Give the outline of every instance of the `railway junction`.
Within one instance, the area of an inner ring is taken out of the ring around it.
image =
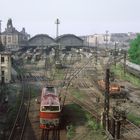
[[[42,47],[32,47],[12,53],[14,63],[12,66],[16,73],[12,75],[11,83],[6,85],[2,83],[1,93],[7,93],[8,97],[8,102],[5,97],[1,104],[1,109],[0,138],[4,140],[28,140],[32,139],[37,140],[94,140],[92,139],[101,140],[105,140],[109,139],[114,140],[118,139],[125,140],[139,140],[140,136],[140,110],[139,106],[140,92],[140,88],[139,84],[135,84],[130,80],[126,80],[122,78],[127,76],[126,53],[121,53],[117,56],[112,55],[110,49],[89,48],[87,49],[74,46],[69,49],[62,49],[59,43],[48,46],[51,48],[42,49]],[[40,101],[42,88],[48,86],[53,86],[57,88],[57,92],[59,96],[61,105],[61,109],[60,122],[59,126],[48,129],[40,129]],[[64,45],[66,45],[63,39],[68,37],[67,36],[63,36],[57,39]],[[32,45],[36,40],[37,37],[30,40]],[[140,82],[139,78],[132,76]],[[79,38],[76,38],[77,42],[80,41]],[[130,73],[128,77],[132,77]]]

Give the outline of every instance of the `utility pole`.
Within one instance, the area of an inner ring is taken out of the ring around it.
[[[2,20],[0,20],[0,45],[2,45],[1,34],[1,24]]]
[[[88,49],[89,47],[89,39],[90,37],[89,34],[87,40],[88,38]]]
[[[108,32],[110,32],[106,30],[106,34],[105,35],[104,40],[106,43],[105,42],[106,46],[106,50],[107,49],[108,39],[108,35],[109,37]]]
[[[117,51],[116,53],[117,42],[115,42],[114,55],[113,53],[114,57],[114,64],[116,68],[116,57]]]
[[[95,63],[97,66],[97,62],[98,56],[97,52],[98,42],[97,37],[96,35],[95,42],[96,45],[95,50],[96,48],[95,53]]]
[[[108,67],[106,70],[105,88],[106,88],[105,91],[104,107],[104,116],[105,128],[107,132],[109,129],[109,89],[110,85],[109,80],[110,71]]]
[[[57,43],[55,50],[55,61],[59,61],[59,44]],[[55,23],[56,25],[56,38],[58,38],[59,34],[59,26],[60,22],[58,18],[57,18]]]
[[[57,42],[55,50],[55,60],[56,66],[57,68],[61,68],[62,66],[62,65],[60,61],[60,53],[59,55],[60,51],[60,43]],[[60,22],[58,18],[57,18],[55,23],[56,25],[56,38],[58,38],[59,34],[59,26]]]
[[[126,73],[126,51],[124,51],[124,76]]]

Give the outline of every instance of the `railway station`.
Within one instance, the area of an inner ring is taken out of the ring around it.
[[[79,36],[72,34],[58,34],[58,18],[56,21],[56,37],[52,37],[46,33],[47,34],[37,34],[30,38],[24,29],[22,32],[18,32],[12,23],[12,19],[9,19],[7,23],[7,28],[0,36],[0,119],[0,140],[83,140],[140,140],[140,68],[139,59],[137,60],[132,59],[134,54],[131,45],[129,46],[129,42],[128,35],[124,34],[109,34],[107,30],[106,33],[83,36]],[[139,43],[140,37],[139,35],[132,39],[134,45]],[[7,42],[4,42],[4,38],[6,38]],[[120,37],[120,41],[116,42],[115,38],[117,41]],[[15,39],[19,37],[20,41]]]

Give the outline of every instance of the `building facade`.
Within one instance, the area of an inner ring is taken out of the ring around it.
[[[92,34],[94,35],[81,36],[81,37],[84,41],[84,45],[87,46],[91,46],[89,47],[96,46],[96,43],[100,45],[101,44],[105,44],[106,42],[106,40],[109,44],[111,36],[109,35],[107,36],[107,41],[106,39],[106,34]]]
[[[11,74],[12,70],[11,65],[11,53],[9,52],[0,52],[0,83],[9,83],[11,80]]]
[[[25,28],[23,28],[21,32],[17,31],[13,26],[12,21],[12,19],[9,19],[7,23],[7,27],[4,32],[1,33],[1,40],[3,45],[8,49],[15,50],[13,49],[18,49],[23,46],[26,46],[28,42],[28,40],[30,37],[30,35],[25,32]]]

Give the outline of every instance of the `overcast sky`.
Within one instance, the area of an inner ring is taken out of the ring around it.
[[[104,33],[107,29],[110,33],[117,32],[140,32],[140,0],[0,0],[0,18],[2,21],[2,32],[6,28],[7,20],[12,17],[14,27],[16,27],[18,31],[23,27],[25,27],[27,32],[33,36],[36,34],[44,33],[55,37],[56,33],[56,27],[55,22],[56,18],[60,18],[59,34],[69,34],[67,33],[78,35],[87,35],[97,33]]]

